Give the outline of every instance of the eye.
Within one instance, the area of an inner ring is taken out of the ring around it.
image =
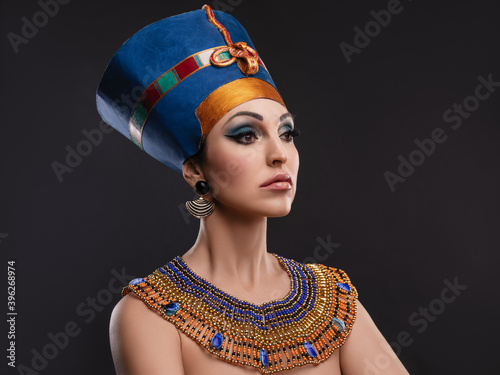
[[[257,138],[256,134],[252,131],[246,131],[237,134],[231,135],[227,135],[227,137],[229,137],[233,139],[237,142],[241,144],[249,144],[253,142]]]
[[[285,132],[281,135],[287,142],[292,142],[293,138],[297,137],[300,135],[300,131],[297,129],[292,129],[294,130],[289,130]]]
[[[249,143],[256,139],[256,135],[252,132],[246,132],[239,136],[238,140],[243,142],[244,143]]]

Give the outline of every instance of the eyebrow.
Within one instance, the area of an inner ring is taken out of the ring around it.
[[[289,112],[286,113],[280,116],[280,122],[282,122],[286,119],[288,118],[292,118],[293,120],[293,117],[291,113]]]
[[[260,121],[263,121],[263,116],[257,113],[249,111],[242,111],[238,112],[229,118],[224,124],[221,129],[224,128],[224,127],[229,121],[238,116],[249,116],[255,118]]]
[[[263,121],[263,116],[257,113],[249,111],[240,111],[235,114],[228,119],[224,124],[221,129],[226,125],[229,121],[238,116],[249,116],[254,118],[260,121]],[[288,118],[293,118],[292,114],[288,112],[280,116],[279,120],[281,122]]]

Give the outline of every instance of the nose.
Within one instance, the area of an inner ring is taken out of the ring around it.
[[[282,140],[279,135],[276,134],[269,138],[267,154],[268,165],[273,166],[277,164],[285,164],[287,160],[287,155],[285,147]]]

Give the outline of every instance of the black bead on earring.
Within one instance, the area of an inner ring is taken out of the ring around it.
[[[208,182],[203,180],[199,180],[195,185],[195,189],[198,195],[204,195],[208,193],[209,189]]]

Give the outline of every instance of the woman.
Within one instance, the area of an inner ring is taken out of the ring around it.
[[[305,265],[269,252],[266,245],[267,217],[280,217],[288,214],[296,192],[299,157],[292,138],[298,134],[292,118],[265,67],[242,26],[232,17],[204,6],[202,10],[171,17],[144,28],[127,41],[114,56],[107,68],[98,91],[98,107],[103,119],[129,137],[137,146],[180,173],[201,198],[186,204],[188,211],[201,221],[197,240],[187,252],[154,271],[147,277],[133,280],[124,288],[123,297],[113,311],[110,327],[111,347],[117,374],[230,374],[286,372],[292,374],[408,374],[357,299],[357,291],[344,271],[320,265]],[[120,98],[142,83],[145,88],[130,107],[120,107]],[[157,62],[163,67],[158,77],[144,78],[144,65]]]

